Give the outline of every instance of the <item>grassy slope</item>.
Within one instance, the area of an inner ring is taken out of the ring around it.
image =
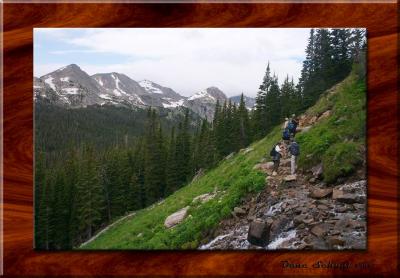
[[[299,166],[302,168],[308,168],[322,162],[324,169],[324,181],[328,183],[334,183],[339,176],[344,176],[352,173],[360,163],[364,162],[365,148],[366,122],[366,89],[364,80],[359,80],[355,74],[352,74],[341,83],[336,89],[337,93],[333,94],[328,93],[321,97],[317,104],[310,108],[306,113],[311,116],[318,115],[329,109],[332,110],[332,115],[321,121],[307,133],[300,134],[296,138],[301,147],[301,154],[299,158]]]
[[[253,169],[254,165],[264,156],[268,154],[273,145],[280,139],[281,131],[278,125],[268,136],[252,145],[253,151],[247,154],[239,153],[233,157],[220,163],[216,168],[206,173],[203,177],[181,189],[170,196],[162,203],[138,212],[134,218],[122,221],[84,247],[84,249],[187,249],[196,248],[200,241],[209,230],[217,226],[220,220],[229,216],[233,208],[239,203],[241,198],[249,193],[261,190],[265,185],[265,175]],[[333,111],[332,116],[315,125],[309,132],[297,136],[301,149],[301,154],[299,162],[302,167],[310,167],[321,161],[331,166],[325,169],[325,179],[329,182],[334,181],[341,174],[350,172],[362,157],[359,151],[365,139],[365,86],[353,76],[349,76],[337,89],[338,93],[322,97],[318,103],[305,113],[312,115],[317,115],[329,108]],[[188,205],[191,206],[189,212],[191,216],[186,218],[182,223],[171,229],[166,229],[163,224],[167,216]],[[216,189],[220,192],[217,197],[203,204],[198,203],[192,204],[193,198],[203,193],[212,192]]]

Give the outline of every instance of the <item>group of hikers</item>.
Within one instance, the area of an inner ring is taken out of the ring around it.
[[[291,118],[285,118],[285,121],[283,127],[282,137],[282,141],[278,142],[271,150],[270,154],[274,163],[273,171],[272,175],[277,175],[278,170],[280,162],[280,159],[284,156],[286,157],[290,155],[291,161],[291,175],[294,175],[296,171],[296,159],[298,155],[299,157],[300,152],[300,148],[294,138],[296,133],[296,131],[299,121],[294,113]]]

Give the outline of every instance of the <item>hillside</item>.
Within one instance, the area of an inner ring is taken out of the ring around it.
[[[294,219],[288,219],[289,225],[304,225],[303,233],[312,233],[313,240],[321,244],[305,244],[303,248],[325,249],[325,235],[331,233],[330,225],[334,225],[340,236],[345,233],[349,225],[359,231],[358,243],[352,245],[338,241],[334,248],[365,249],[365,200],[349,201],[349,208],[338,200],[331,200],[332,188],[348,195],[345,182],[363,181],[365,174],[362,170],[365,165],[365,107],[366,103],[365,80],[352,73],[349,77],[323,94],[319,101],[301,116],[300,126],[303,130],[296,138],[301,148],[299,160],[300,172],[296,181],[284,182],[285,170],[283,167],[278,177],[270,177],[267,171],[258,170],[257,163],[265,163],[265,159],[273,145],[281,139],[281,125],[277,126],[263,139],[253,144],[248,148],[226,158],[216,167],[198,178],[160,202],[146,209],[138,211],[131,217],[121,220],[90,242],[81,246],[80,249],[192,249],[200,246],[204,249],[212,249],[212,244],[232,234],[221,234],[229,228],[226,222],[231,222],[229,226],[247,233],[248,224],[256,217],[268,218],[272,221],[278,221],[272,211],[280,211],[282,204],[297,196],[289,193],[291,191],[302,196],[307,192],[307,199],[303,199],[305,205],[312,200],[310,209],[299,213],[315,213],[315,218],[308,223],[301,219],[295,223]],[[288,245],[284,246],[282,238],[288,239],[298,236],[296,230],[285,225],[276,230],[269,249],[292,247]],[[163,225],[167,217],[183,208],[187,210],[187,217],[180,223],[169,229]],[[319,238],[312,230],[322,221],[328,223]],[[343,223],[348,218],[347,211],[355,211],[361,218]],[[349,188],[354,192],[365,192],[365,182],[359,182],[356,188]],[[252,204],[263,212],[260,216],[251,211]],[[256,247],[246,244],[232,247],[247,249]],[[331,192],[314,199],[312,193]],[[332,207],[335,212],[333,216],[323,211]],[[281,202],[272,203],[271,195],[275,195]],[[228,244],[216,245],[217,249],[232,246]],[[287,207],[283,212],[295,207]],[[336,208],[345,208],[340,211]]]

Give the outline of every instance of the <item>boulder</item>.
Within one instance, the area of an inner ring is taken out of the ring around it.
[[[343,197],[344,192],[342,190],[338,189],[333,189],[332,195],[332,199],[337,199],[341,197],[342,195]]]
[[[284,177],[284,181],[288,182],[293,181],[295,181],[297,178],[295,174],[293,175],[288,175]]]
[[[311,171],[314,177],[316,178],[320,178],[322,176],[323,172],[323,164],[321,163],[311,168]]]
[[[270,233],[270,224],[266,222],[259,219],[257,219],[250,223],[247,239],[251,244],[264,247],[265,246],[269,243]]]
[[[358,201],[358,197],[354,194],[349,193],[345,193],[335,199],[339,202],[340,202],[344,203],[349,204],[357,203]]]
[[[320,238],[324,237],[327,233],[329,229],[329,226],[325,224],[317,224],[311,229],[311,233]]]
[[[295,226],[302,224],[304,219],[307,217],[303,214],[301,214],[299,215],[295,217],[294,217],[293,221]]]
[[[289,223],[291,222],[290,219],[285,216],[281,216],[281,217],[273,221],[270,228],[270,239],[273,240],[282,232],[286,229]]]
[[[316,183],[316,179],[317,178],[313,177],[309,179],[309,182],[312,183]]]
[[[331,195],[332,193],[332,189],[328,188],[324,189],[320,189],[318,188],[311,191],[310,196],[312,198],[319,199],[327,197]]]
[[[239,207],[235,207],[233,211],[233,213],[237,216],[245,215],[246,213],[246,212],[243,208]]]
[[[167,217],[164,223],[164,225],[166,228],[170,228],[182,222],[185,218],[190,207],[188,206],[187,206],[172,214]]]

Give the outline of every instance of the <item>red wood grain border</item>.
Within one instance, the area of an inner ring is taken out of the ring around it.
[[[234,275],[239,276],[276,275],[377,274],[395,274],[397,270],[398,255],[397,250],[398,245],[397,228],[398,224],[397,203],[398,170],[397,165],[398,146],[397,57],[398,24],[396,4],[100,4],[4,4],[4,11],[4,186],[4,271],[6,275],[185,275]],[[33,131],[32,96],[33,56],[32,34],[35,27],[366,27],[368,31],[368,227],[368,250],[364,252],[264,252],[248,251],[204,252],[200,251],[178,252],[37,252],[32,250],[33,232],[33,181],[32,170],[33,147],[32,143]],[[364,270],[352,268],[347,270],[321,269],[283,269],[279,263],[283,260],[312,264],[317,261],[349,262],[354,263],[367,262],[370,267]]]

